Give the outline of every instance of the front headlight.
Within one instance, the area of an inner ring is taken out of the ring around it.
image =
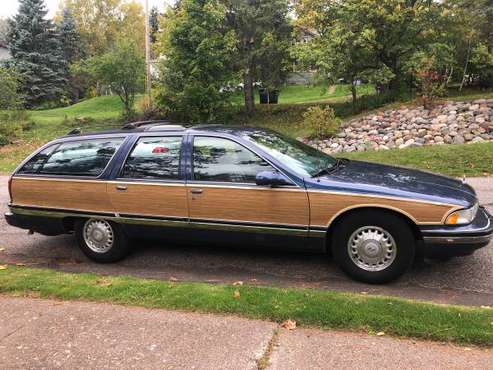
[[[474,219],[475,218],[479,208],[479,204],[477,202],[474,206],[468,209],[461,210],[451,213],[447,218],[445,222],[445,224],[452,225],[462,225],[471,223]]]

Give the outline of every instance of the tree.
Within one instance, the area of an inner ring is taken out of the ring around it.
[[[150,10],[149,17],[150,31],[150,35],[151,43],[155,43],[157,39],[157,35],[159,31],[159,17],[160,15],[157,7],[153,6]]]
[[[269,82],[279,83],[282,66],[289,55],[287,45],[291,40],[290,24],[288,18],[289,9],[287,0],[222,0],[226,7],[226,18],[228,27],[234,31],[236,36],[235,70],[243,76],[245,110],[248,114],[253,113],[255,106],[253,83],[259,75],[259,68],[262,61],[264,62],[264,77],[266,76],[265,72],[269,71]]]
[[[8,37],[9,48],[12,55],[15,68],[22,77],[22,92],[26,99],[26,104],[32,107],[43,103],[57,101],[62,97],[66,86],[65,71],[66,66],[60,42],[55,31],[53,23],[45,18],[47,12],[44,5],[43,0],[21,0],[18,14],[14,16],[10,23],[10,29]]]
[[[84,52],[80,36],[76,26],[75,21],[70,9],[66,8],[63,11],[63,16],[59,25],[58,26],[58,32],[60,39],[61,45],[65,60],[69,65],[83,58],[84,56]]]
[[[138,49],[143,51],[145,47],[144,42],[144,18],[143,7],[138,1],[108,0],[62,0],[60,4],[62,12],[67,7],[72,13],[87,54],[89,56],[99,55],[111,50],[119,41],[125,39],[133,41]],[[61,14],[56,15],[60,18]]]
[[[296,5],[300,24],[315,30],[318,36],[313,42],[314,54],[318,56],[317,65],[322,71],[334,78],[342,77],[352,83],[353,101],[356,97],[355,79],[371,78],[383,89],[398,90],[405,80],[406,70],[405,65],[415,52],[425,47],[435,35],[434,30],[435,23],[441,21],[440,5],[432,1],[418,0],[348,0],[344,1],[330,0],[297,0]],[[381,82],[376,79],[383,76]]]
[[[87,83],[77,75],[70,73],[70,66],[84,57],[84,49],[73,17],[70,10],[66,8],[63,12],[63,16],[59,24],[57,25],[57,29],[63,53],[66,63],[66,71],[67,87],[66,92],[68,100],[72,101],[78,101],[83,94],[87,86]]]
[[[225,14],[226,8],[217,0],[183,0],[172,9],[166,15],[162,24],[163,31],[159,41],[161,54],[165,56],[160,66],[161,85],[158,97],[158,102],[168,113],[172,113],[180,119],[195,122],[208,122],[216,119],[218,113],[227,103],[228,93],[225,88],[233,76],[231,69],[231,62],[236,41],[234,32],[227,29],[225,22]]]
[[[12,68],[4,67],[0,67],[0,110],[13,110],[21,107],[23,103],[22,97],[19,93],[20,88],[21,84],[21,76]]]
[[[102,55],[93,57],[83,62],[80,67],[83,70],[97,82],[109,86],[110,89],[119,96],[123,104],[123,114],[125,118],[129,118],[133,115],[135,98],[136,93],[143,90],[143,86],[145,71],[145,65],[144,60],[140,52],[135,45],[130,41],[121,41],[110,51]]]

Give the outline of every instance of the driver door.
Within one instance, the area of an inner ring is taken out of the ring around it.
[[[307,232],[309,223],[309,205],[306,191],[296,185],[274,188],[267,186],[257,186],[255,180],[257,174],[262,171],[275,170],[270,164],[242,145],[232,140],[225,138],[206,136],[195,136],[193,140],[192,169],[192,179],[187,184],[187,193],[191,223],[214,223],[220,226],[248,226],[249,230],[272,228],[290,229]]]

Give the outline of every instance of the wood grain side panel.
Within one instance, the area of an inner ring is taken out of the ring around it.
[[[64,180],[50,179],[22,178],[14,177],[12,181],[12,190],[13,204],[18,205],[53,208],[99,212],[114,212],[113,208],[106,193],[106,183],[97,181],[71,180],[72,181]]]
[[[373,206],[386,208],[395,210],[404,214],[411,218],[415,222],[421,224],[438,224],[443,222],[443,219],[448,213],[458,208],[450,205],[443,205],[409,201],[397,199],[389,199],[367,196],[354,196],[346,194],[321,193],[309,192],[308,194],[310,202],[311,212],[311,226],[327,226],[340,214],[345,210],[357,208],[363,206]]]
[[[290,225],[308,226],[309,220],[309,212],[308,199],[305,191],[297,191],[277,189],[219,188],[211,188],[189,185],[189,190],[190,217],[197,219],[208,219],[236,221]],[[201,188],[204,193],[196,195],[190,193],[192,188]]]
[[[120,182],[118,183],[108,183],[108,194],[111,202],[118,213],[123,214],[128,214],[154,216],[188,218],[188,209],[185,185],[147,184],[141,184],[129,182],[128,183]],[[115,188],[118,185],[128,186],[126,191],[119,191]]]

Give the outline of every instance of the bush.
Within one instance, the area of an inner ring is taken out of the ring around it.
[[[12,112],[0,114],[0,146],[6,145],[12,143],[15,139],[19,138],[23,131],[27,131],[33,128],[35,122],[29,121],[27,113],[24,111],[12,111]]]
[[[328,105],[323,108],[319,106],[309,107],[303,115],[305,125],[313,130],[311,137],[321,139],[333,136],[337,133],[340,125],[340,120],[336,118],[335,111]]]

